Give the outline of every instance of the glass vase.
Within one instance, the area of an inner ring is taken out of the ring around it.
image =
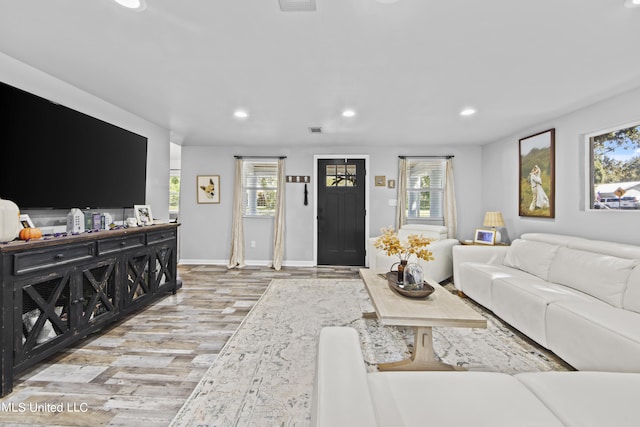
[[[422,267],[416,263],[411,263],[404,267],[403,282],[405,289],[414,290],[422,290],[424,286],[424,276]]]
[[[404,279],[404,272],[405,268],[407,265],[407,260],[401,260],[398,266],[397,276],[397,280],[398,284],[402,284]]]

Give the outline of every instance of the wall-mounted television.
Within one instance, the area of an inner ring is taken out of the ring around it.
[[[3,106],[0,118],[0,131],[2,138],[0,145],[0,198],[12,200],[22,209],[59,208],[125,208],[145,203],[147,153],[147,138],[72,109],[0,82],[0,102]]]

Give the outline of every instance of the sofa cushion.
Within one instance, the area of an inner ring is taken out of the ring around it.
[[[492,291],[492,310],[505,321],[538,343],[546,347],[547,345],[545,319],[547,307],[550,303],[558,301],[573,301],[600,302],[592,297],[568,287],[545,281],[530,275],[526,277],[505,277],[494,279]]]
[[[546,321],[546,334],[548,347],[576,369],[621,372],[640,372],[640,329],[638,325],[638,313],[614,307],[606,303],[593,299],[592,302],[578,301],[564,301],[551,303],[547,308]]]
[[[568,286],[593,296],[616,307],[622,307],[622,300],[628,278],[637,261],[562,247],[558,250],[551,265],[549,273],[549,281]]]
[[[501,265],[472,262],[464,262],[459,265],[458,272],[459,277],[455,280],[464,283],[464,287],[460,289],[468,296],[478,303],[492,310],[492,281],[497,278],[518,276],[524,278],[531,277],[529,274],[520,270]]]
[[[525,373],[514,376],[531,390],[567,427],[599,427],[603,426],[630,427],[638,425],[638,417],[632,408],[636,408],[640,383],[640,374],[629,374],[602,372],[546,372],[542,373]]]
[[[512,243],[508,250],[504,260],[504,265],[524,271],[534,275],[544,280],[548,279],[549,268],[559,246],[546,243],[525,240],[519,239],[515,239]]]
[[[403,427],[418,426],[472,426],[476,427],[551,426],[562,426],[559,420],[517,379],[506,374],[482,372],[381,372],[368,374],[370,390],[375,406],[377,426]]]
[[[625,293],[623,299],[623,308],[626,310],[630,310],[635,312],[640,313],[640,265],[638,265],[631,272],[627,281],[627,285]]]

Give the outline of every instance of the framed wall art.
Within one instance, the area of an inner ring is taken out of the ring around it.
[[[375,176],[375,186],[386,186],[386,176]]]
[[[555,218],[555,129],[551,129],[523,138],[519,140],[519,216],[530,217]]]
[[[197,203],[202,204],[216,204],[220,203],[220,175],[199,175],[197,178]]]

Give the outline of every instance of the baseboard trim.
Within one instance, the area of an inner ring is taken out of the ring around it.
[[[229,261],[227,260],[205,259],[180,259],[178,263],[180,265],[218,265],[227,266]],[[314,267],[315,265],[313,261],[307,261],[294,260],[290,261],[283,261],[283,266],[288,267]],[[245,265],[250,266],[267,266],[271,265],[272,261],[268,260],[245,260]]]

